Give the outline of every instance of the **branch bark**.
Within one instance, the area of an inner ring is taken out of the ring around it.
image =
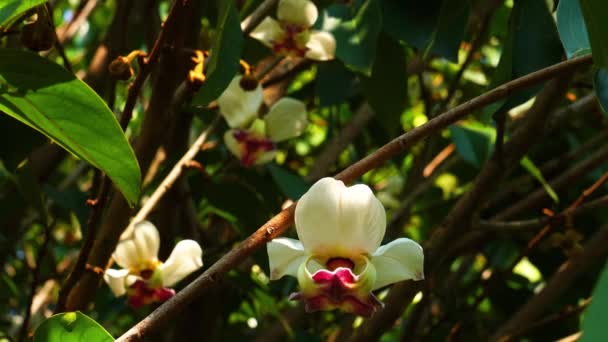
[[[509,95],[515,91],[549,79],[561,74],[568,73],[580,66],[591,64],[591,56],[585,56],[566,61],[540,70],[504,84],[491,91],[458,106],[393,140],[375,152],[339,173],[336,178],[347,183],[351,182],[373,168],[377,167],[397,154],[405,150],[425,137],[438,132],[472,112]],[[214,283],[225,273],[244,260],[249,255],[272,239],[285,232],[293,222],[293,216],[295,209],[295,203],[278,214],[266,223],[239,245],[225,255],[185,288],[120,337],[116,341],[138,341],[151,332],[158,329],[166,322],[183,310],[187,304],[196,298]],[[519,148],[521,143],[515,136],[507,145]],[[409,293],[415,293],[414,286],[396,289]],[[551,82],[552,87],[557,87],[556,82]],[[553,91],[553,99],[559,96]],[[379,312],[376,317],[383,316]],[[382,312],[389,312],[388,308]]]

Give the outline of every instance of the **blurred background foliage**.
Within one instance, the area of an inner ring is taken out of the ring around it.
[[[202,166],[189,169],[150,217],[162,231],[161,259],[165,259],[175,241],[190,237],[202,243],[206,268],[278,212],[287,200],[296,200],[316,179],[342,170],[394,138],[499,85],[564,60],[591,52],[579,1],[509,0],[373,0],[329,1],[315,1],[321,15],[314,28],[332,31],[338,42],[335,61],[313,62],[300,58],[284,58],[263,79],[266,107],[287,95],[306,102],[310,124],[304,134],[281,144],[276,160],[266,165],[244,169],[226,149],[221,138],[227,127],[222,121],[195,160]],[[577,69],[564,95],[553,99],[556,110],[548,115],[540,138],[515,165],[504,165],[506,171],[475,212],[465,231],[444,252],[448,261],[425,282],[424,289],[390,329],[382,332],[382,340],[485,340],[541,290],[567,259],[581,254],[587,241],[608,221],[606,188],[603,184],[584,200],[597,204],[579,215],[526,228],[515,224],[562,212],[607,171],[606,115],[598,101],[607,98],[605,84],[608,78],[596,59],[596,66]],[[60,288],[75,261],[87,232],[87,219],[91,209],[86,203],[97,183],[93,166],[67,153],[39,133],[4,114],[0,117],[0,339],[16,341],[27,307],[31,305],[30,331],[53,312]],[[471,186],[497,147],[497,122],[504,120],[504,138],[507,142],[523,121],[542,85],[528,87],[469,116],[367,173],[358,180],[372,186],[388,213],[387,240],[402,236],[424,242]],[[198,134],[212,123],[217,111],[214,101],[238,70],[238,59],[244,59],[259,72],[274,61],[270,50],[240,32],[239,25],[262,1],[193,1],[192,12],[175,36],[183,42],[164,47],[158,64],[139,96],[125,136],[134,141],[145,131],[144,118],[155,105],[166,114],[172,93],[162,93],[162,83],[180,83],[192,49],[219,51],[209,64],[207,83],[149,138],[156,145],[143,171],[142,197],[145,201]],[[228,274],[150,340],[159,341],[196,340],[216,341],[249,340],[342,341],[361,325],[364,320],[337,312],[306,314],[298,304],[287,299],[298,283],[289,277],[269,283],[267,255],[263,247]],[[150,51],[172,4],[163,0],[57,0],[47,2],[60,44],[41,55],[60,66],[68,60],[74,74],[90,85],[119,117],[126,100],[129,81],[112,81],[106,69],[110,60],[136,49]],[[605,257],[605,252],[536,318],[516,332],[515,339],[551,341],[579,332]],[[133,311],[123,298],[115,298],[106,286],[101,286],[85,312],[116,337],[146,316],[155,306]],[[0,17],[4,21],[1,46],[24,49],[20,36],[27,14],[9,22],[1,0]],[[548,226],[552,232],[528,248],[541,229]],[[608,306],[597,305],[596,316],[605,315]],[[31,284],[38,277],[33,298]],[[389,290],[382,290],[378,297],[385,298]]]

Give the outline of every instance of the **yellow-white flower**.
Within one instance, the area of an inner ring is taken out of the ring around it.
[[[263,100],[261,85],[252,90],[246,90],[241,87],[241,76],[237,76],[231,82],[227,88],[217,100],[220,112],[231,128],[224,135],[224,140],[228,149],[246,166],[259,165],[273,160],[276,154],[276,143],[298,136],[303,132],[307,125],[307,114],[305,105],[301,101],[287,97],[283,98],[275,103],[269,110],[268,114],[261,119],[256,117]]]
[[[370,316],[381,304],[371,292],[387,285],[409,279],[420,280],[424,278],[423,267],[424,257],[422,247],[411,239],[400,238],[380,247],[386,227],[386,214],[384,208],[368,186],[362,184],[346,187],[343,183],[332,178],[323,178],[313,185],[297,204],[295,212],[295,224],[299,239],[277,238],[267,244],[271,281],[286,275],[297,277],[301,290],[290,298],[303,300],[308,311],[338,309],[364,316]]]
[[[312,1],[306,0],[280,0],[278,4],[277,15],[278,21],[267,16],[250,35],[272,49],[275,54],[287,56],[299,56],[321,61],[330,60],[335,57],[336,41],[330,32],[311,30],[311,28],[318,18],[318,12],[317,8]]]
[[[202,250],[199,244],[193,240],[182,240],[175,246],[168,259],[164,262],[159,261],[157,256],[160,244],[160,239],[158,231],[154,225],[146,220],[136,224],[131,238],[120,241],[113,255],[113,259],[121,269],[107,269],[102,277],[116,296],[128,295],[130,305],[135,308],[154,302],[161,302],[166,300],[176,293],[170,288],[191,273],[202,267]]]

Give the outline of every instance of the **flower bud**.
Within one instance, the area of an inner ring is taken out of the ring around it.
[[[131,66],[128,58],[123,56],[119,56],[111,62],[109,66],[109,71],[112,77],[116,79],[123,80],[127,80],[133,76],[134,72]]]
[[[258,81],[254,76],[250,75],[244,75],[241,79],[239,83],[239,84],[243,90],[248,91],[252,91],[256,89],[258,85]]]
[[[21,31],[21,43],[30,50],[37,51],[43,51],[51,49],[55,43],[56,39],[55,32],[51,24],[47,21],[45,16],[39,15],[37,21],[30,23],[24,25]]]

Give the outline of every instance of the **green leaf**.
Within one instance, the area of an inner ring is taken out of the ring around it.
[[[221,1],[220,4],[218,26],[216,30],[216,36],[212,45],[209,64],[206,73],[207,79],[195,96],[192,103],[195,105],[200,105],[205,106],[220,96],[238,71],[239,63],[244,40],[242,31],[240,25],[239,14],[232,1]]]
[[[89,317],[78,311],[63,313],[52,316],[41,323],[34,333],[33,340],[35,342],[105,342],[114,341],[114,338],[98,323]]]
[[[580,5],[584,16],[592,51],[594,63],[597,66],[608,70],[608,43],[605,38],[608,37],[608,22],[606,19],[606,15],[608,12],[608,1],[604,0],[580,0]]]
[[[594,87],[602,112],[606,115],[608,115],[608,71],[602,68],[596,69],[593,79]]]
[[[585,342],[608,341],[608,329],[606,329],[606,316],[608,313],[608,263],[606,263],[604,267],[601,275],[595,287],[593,294],[591,304],[584,314],[581,331],[583,332],[581,342]]]
[[[532,161],[525,155],[520,161],[520,165],[529,172],[531,176],[541,183],[544,189],[551,198],[555,203],[559,203],[559,198],[557,194],[543,176],[541,172]]]
[[[580,5],[579,0],[560,0],[557,10],[557,26],[560,37],[568,58],[579,56],[590,53],[590,45],[587,31],[582,11]]]
[[[401,114],[405,106],[405,102],[407,93],[406,62],[405,52],[402,46],[385,34],[381,34],[378,40],[377,51],[377,57],[373,65],[371,76],[362,76],[361,80],[363,91],[371,106],[377,114],[377,117],[389,136],[393,136],[397,134],[400,129],[400,120]]]
[[[372,65],[376,56],[376,40],[381,30],[382,20],[382,13],[378,0],[367,0],[361,6],[353,19],[343,22],[335,28],[332,32],[336,40],[336,56],[346,65],[352,69],[369,76],[372,71]],[[329,6],[335,8],[341,8],[334,6]],[[331,8],[328,13],[331,15]]]
[[[46,2],[46,0],[2,0],[0,3],[0,32],[6,29],[16,20],[23,14],[32,8],[36,6]]]
[[[490,88],[494,88],[509,81],[523,76],[561,61],[563,51],[555,23],[545,0],[521,0],[516,2],[511,13],[509,34],[504,43],[504,47],[499,64],[493,78]],[[541,84],[518,91],[505,100],[495,103],[491,108],[496,111],[506,111],[523,103],[530,99],[542,88]]]
[[[443,0],[429,0],[425,1],[409,0],[382,0],[383,23],[383,27],[386,32],[393,37],[421,50],[425,50],[432,39],[436,29]]]
[[[470,11],[470,5],[468,0],[449,0],[442,3],[438,21],[437,28],[429,45],[430,51],[455,63],[458,63],[458,53],[462,39],[463,39]]]
[[[310,186],[303,178],[278,166],[274,164],[270,164],[266,166],[269,171],[273,179],[277,185],[284,195],[293,200],[297,200],[307,191]]]
[[[478,168],[482,166],[484,162],[488,160],[492,153],[495,139],[496,137],[496,132],[494,128],[472,123],[460,123],[462,124],[453,125],[449,127],[451,138],[455,145],[457,151],[463,159]]]
[[[6,115],[0,115],[0,146],[11,146],[11,149],[0,149],[0,158],[4,163],[5,167],[10,171],[14,171],[21,162],[26,159],[32,150],[49,140],[44,135],[32,130],[27,126],[17,121]]]
[[[338,61],[331,61],[324,63],[320,63],[317,67],[317,77],[315,86],[316,94],[319,99],[319,106],[324,107],[341,104],[350,96],[354,93],[355,83],[357,79],[353,72]]]
[[[9,49],[0,49],[0,110],[12,117],[39,131],[76,156],[90,163],[106,173],[131,204],[136,202],[140,192],[141,177],[138,163],[132,150],[112,112],[98,95],[85,84],[56,64],[33,53]]]

